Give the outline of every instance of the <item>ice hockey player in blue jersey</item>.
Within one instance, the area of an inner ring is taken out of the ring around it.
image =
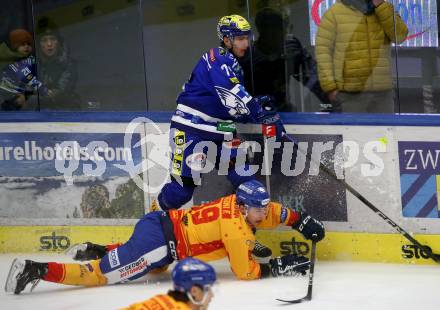
[[[225,157],[221,155],[229,141],[229,147],[236,134],[235,123],[244,123],[251,122],[272,125],[276,127],[277,135],[281,135],[285,130],[278,114],[273,107],[273,98],[269,96],[252,97],[244,87],[243,71],[236,58],[243,57],[250,44],[251,28],[247,20],[239,15],[230,15],[220,18],[217,27],[217,32],[221,46],[211,49],[203,54],[193,70],[189,79],[183,86],[183,90],[177,98],[177,108],[171,120],[170,136],[171,154],[171,181],[163,187],[158,197],[159,206],[163,210],[178,209],[192,198],[195,187],[200,184],[202,172],[208,164],[218,169],[220,164],[225,164]],[[234,150],[228,158],[228,166],[227,177],[234,187],[244,182],[254,178],[254,176],[242,176],[236,172],[246,170],[247,163],[244,167],[236,167]],[[216,147],[216,152],[213,157],[208,147],[199,147],[205,142],[214,143]]]

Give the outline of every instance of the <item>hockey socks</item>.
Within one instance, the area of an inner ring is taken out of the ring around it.
[[[48,263],[48,270],[46,275],[42,279],[46,281],[70,285],[95,286],[103,285],[107,284],[107,279],[102,273],[99,266],[99,259],[86,264],[82,264],[72,263],[64,264],[56,263],[52,262]]]

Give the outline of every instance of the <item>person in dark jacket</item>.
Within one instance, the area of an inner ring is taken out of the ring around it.
[[[239,60],[244,71],[245,83],[246,89],[251,90],[253,95],[269,94],[275,97],[277,110],[286,112],[298,110],[299,103],[292,99],[287,91],[288,87],[289,77],[292,77],[316,95],[323,104],[327,101],[327,97],[321,88],[317,76],[316,63],[310,53],[305,49],[297,38],[292,36],[286,36],[285,32],[285,19],[280,11],[270,8],[265,8],[256,13],[255,22],[259,36],[253,45],[252,51],[248,51],[245,57]]]
[[[46,18],[41,18],[38,23],[37,28],[37,58],[38,78],[49,90],[51,94],[48,97],[40,94],[39,101],[40,110],[81,110],[79,96],[75,93],[75,89],[77,78],[77,74],[75,62],[71,58],[67,47],[55,24]]]

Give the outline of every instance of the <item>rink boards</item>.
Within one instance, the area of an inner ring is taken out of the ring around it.
[[[17,252],[63,252],[69,245],[87,240],[98,242],[123,242],[129,237],[134,223],[147,210],[168,176],[168,141],[169,115],[122,115],[118,121],[111,121],[116,116],[104,113],[98,123],[95,115],[60,116],[53,122],[41,119],[0,120],[0,253]],[[378,208],[421,242],[438,252],[440,229],[439,211],[440,165],[440,122],[438,116],[401,116],[349,115],[300,114],[284,118],[288,135],[307,145],[309,152],[321,148],[326,164]],[[316,170],[312,163],[306,163],[300,173],[292,165],[286,175],[275,163],[269,177],[272,197],[289,207],[302,208],[325,222],[328,237],[318,245],[318,258],[328,260],[351,260],[410,263],[430,263],[425,254],[414,247],[342,186]],[[260,231],[257,237],[277,254],[308,250],[299,235],[282,229],[275,232]],[[194,195],[195,203],[212,199],[228,190],[221,179],[215,176]],[[262,142],[259,125],[246,125],[239,128],[247,140]],[[56,162],[59,147],[64,142],[77,148],[68,161]],[[101,149],[101,160],[91,157],[90,146]],[[333,165],[337,156],[344,159],[344,167]],[[129,122],[136,117],[143,117],[136,122]]]
[[[130,236],[134,226],[2,226],[0,230],[0,245],[3,253],[63,253],[72,245],[86,240],[101,244],[124,243]],[[317,256],[319,260],[358,261],[415,264],[435,264],[426,254],[415,247],[401,235],[395,234],[354,233],[346,232],[333,232],[329,231],[323,241],[317,245]],[[309,255],[310,249],[310,242],[304,240],[298,232],[288,230],[268,231],[262,230],[257,233],[258,240],[273,250],[273,256],[290,254]],[[440,235],[414,235],[413,237],[423,244],[430,244],[433,251],[440,252]]]

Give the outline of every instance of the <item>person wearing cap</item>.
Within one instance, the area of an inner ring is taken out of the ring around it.
[[[264,185],[254,179],[243,183],[237,188],[236,193],[202,205],[183,210],[157,211],[148,213],[138,221],[130,238],[127,242],[96,257],[91,246],[77,247],[73,259],[87,259],[88,255],[98,258],[84,264],[43,263],[28,260],[14,259],[5,286],[6,292],[21,293],[29,283],[33,283],[32,288],[41,280],[70,285],[94,286],[125,282],[140,278],[152,270],[171,264],[175,260],[181,260],[191,256],[206,262],[227,257],[232,271],[238,279],[250,280],[268,277],[288,276],[305,273],[311,264],[307,257],[291,254],[273,258],[267,263],[260,263],[251,256],[256,239],[252,229],[257,228],[273,229],[280,225],[289,226],[298,231],[307,239],[318,242],[324,238],[325,232],[323,224],[303,211],[295,211],[271,200]]]
[[[143,310],[147,309],[166,310],[180,309],[181,310],[197,310],[208,309],[210,303],[213,297],[212,287],[216,280],[216,272],[212,266],[192,257],[188,257],[178,262],[172,272],[173,290],[168,291],[167,295],[157,295],[147,300],[133,304],[122,310]]]
[[[4,68],[5,66],[10,64],[21,59],[29,57],[32,53],[33,49],[33,39],[31,34],[27,30],[23,29],[15,29],[10,32],[8,36],[8,42],[4,42],[0,44],[0,69]]]
[[[32,45],[32,37],[30,33],[23,29],[17,29],[10,32],[9,37],[9,42],[12,53],[10,56],[16,55],[10,64],[2,68],[0,82],[1,110],[21,110],[26,108],[28,98],[32,95],[37,93],[37,91],[43,95],[50,95],[51,93],[36,76],[36,63],[35,58],[32,54],[33,50]]]
[[[12,50],[18,52],[19,55],[23,58],[27,57],[31,55],[33,50],[33,39],[31,34],[27,31],[23,29],[15,29],[9,33],[9,39],[10,45]]]

